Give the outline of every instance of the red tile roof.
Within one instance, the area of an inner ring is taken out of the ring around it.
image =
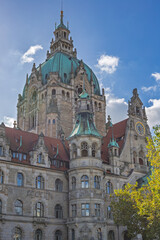
[[[126,129],[128,119],[126,119],[113,125],[113,133],[114,137],[117,141],[118,144],[120,148],[120,153],[121,153],[124,143],[124,141]],[[101,150],[102,154],[102,160],[107,163],[109,161],[108,146],[109,143],[112,136],[112,127],[110,127],[108,131],[106,136],[104,137],[103,138],[103,142]]]
[[[32,133],[24,131],[18,129],[5,127],[6,136],[9,141],[10,145],[10,148],[12,152],[17,152],[22,153],[27,155],[27,159],[29,159],[29,152],[33,150],[36,145],[38,141],[39,135],[37,134]],[[52,159],[54,159],[54,157],[57,153],[57,145],[58,147],[58,154],[55,158],[64,161],[69,161],[69,150],[68,143],[66,142],[63,144],[61,140],[44,136],[44,142],[46,147],[48,151],[49,157]],[[20,146],[20,137],[22,140],[22,146]]]

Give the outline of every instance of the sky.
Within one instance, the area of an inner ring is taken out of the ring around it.
[[[128,100],[132,97],[133,88],[137,88],[140,97],[146,109],[149,126],[151,127],[160,122],[160,18],[160,0],[83,0],[79,1],[75,0],[63,0],[64,20],[65,25],[69,21],[69,27],[74,45],[77,49],[77,56],[90,66],[99,80],[101,87],[105,88],[107,112],[111,117],[114,123],[122,120],[127,117]],[[19,92],[21,95],[26,79],[26,73],[30,74],[34,62],[38,65],[46,60],[46,53],[49,48],[55,26],[55,21],[58,25],[60,18],[61,0],[6,0],[0,0],[0,100],[1,104],[0,111],[0,122],[5,122],[5,124],[12,127],[13,121],[16,117],[17,111],[16,106]]]

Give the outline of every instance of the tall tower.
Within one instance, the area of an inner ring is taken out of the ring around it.
[[[97,239],[105,239],[104,216],[103,179],[103,171],[101,155],[101,136],[97,130],[94,124],[93,117],[93,109],[90,96],[83,87],[83,90],[79,97],[77,101],[76,121],[72,132],[68,139],[70,143],[70,159],[69,182],[69,218],[67,224],[69,228],[69,240],[74,239],[84,240]]]
[[[105,135],[105,128],[106,118],[105,114],[106,110],[106,104],[103,90],[101,95],[99,84],[97,78],[91,69],[81,60],[77,59],[77,52],[73,45],[72,37],[69,36],[70,32],[69,27],[64,24],[63,17],[63,11],[61,11],[60,20],[60,24],[54,28],[54,38],[52,38],[50,45],[50,49],[47,53],[47,57],[45,61],[37,67],[34,62],[31,73],[26,79],[26,83],[24,87],[23,94],[19,94],[17,109],[17,126],[23,130],[40,134],[42,131],[44,135],[52,137],[61,138],[63,132],[66,138],[69,136],[73,128],[75,121],[75,111],[76,113],[78,95],[82,92],[83,78],[84,78],[86,89],[90,96],[94,113],[94,122],[101,135]]]

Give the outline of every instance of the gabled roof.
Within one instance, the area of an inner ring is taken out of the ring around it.
[[[126,119],[113,125],[113,131],[114,137],[119,146],[120,152],[121,153],[124,143],[125,135],[127,124],[128,119]],[[101,147],[102,155],[102,160],[107,163],[109,161],[108,146],[110,142],[110,139],[112,139],[112,126],[110,126],[106,136],[104,138],[103,136],[102,145],[102,149]]]
[[[7,139],[9,140],[10,147],[11,151],[16,152],[23,153],[27,155],[28,156],[30,151],[33,151],[38,141],[39,135],[37,134],[32,133],[28,132],[13,128],[10,128],[6,127],[5,130]],[[67,142],[64,142],[64,145],[61,140],[44,136],[44,142],[46,149],[47,147],[49,157],[52,159],[54,159],[55,155],[57,160],[58,159],[65,161],[69,161],[69,153],[68,146]],[[57,152],[57,146],[58,148],[58,155]],[[21,140],[21,144],[20,142]]]

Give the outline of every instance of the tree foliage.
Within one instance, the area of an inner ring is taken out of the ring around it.
[[[150,164],[150,174],[148,175],[146,183],[139,188],[137,183],[134,185],[128,184],[124,190],[120,189],[115,191],[113,197],[112,195],[112,200],[111,205],[113,213],[115,224],[120,225],[127,226],[128,232],[129,237],[134,237],[138,234],[142,234],[143,239],[147,240],[156,239],[160,239],[160,125],[155,127],[154,126],[154,131],[155,135],[152,139],[148,139],[148,146],[147,144],[148,153],[147,157]]]

